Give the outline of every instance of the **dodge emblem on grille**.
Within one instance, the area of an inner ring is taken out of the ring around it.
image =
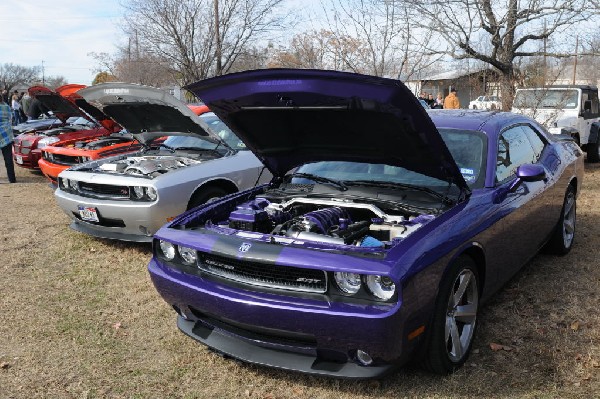
[[[242,243],[238,250],[240,252],[248,252],[251,247],[251,244],[249,243]]]

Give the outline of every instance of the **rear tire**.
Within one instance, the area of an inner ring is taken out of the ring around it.
[[[193,195],[189,202],[188,206],[188,210],[212,201],[216,200],[228,194],[226,191],[219,187],[205,187],[207,188],[200,187]]]
[[[559,220],[555,228],[555,230],[550,240],[546,245],[548,252],[558,255],[566,255],[571,249],[574,241],[576,220],[576,201],[575,190],[573,186],[569,184],[565,197]]]
[[[424,368],[438,374],[448,374],[461,367],[469,356],[477,325],[477,317],[479,306],[479,278],[475,262],[469,256],[461,256],[452,263],[448,272],[441,283],[430,328],[426,337],[424,351],[421,361]]]

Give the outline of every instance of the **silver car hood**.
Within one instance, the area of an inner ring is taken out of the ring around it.
[[[78,94],[91,104],[99,109],[135,136],[138,141],[145,143],[155,138],[170,135],[183,135],[209,137],[216,142],[221,140],[218,136],[210,131],[209,127],[184,103],[163,90],[152,87],[134,84],[122,83],[104,83],[79,90]]]

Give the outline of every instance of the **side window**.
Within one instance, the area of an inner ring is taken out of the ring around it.
[[[519,126],[515,126],[505,131],[499,136],[496,175],[496,182],[502,183],[514,176],[517,168],[521,165],[528,163],[533,163],[537,161],[532,147],[524,130]]]
[[[538,162],[542,152],[546,144],[540,137],[536,131],[530,126],[526,125],[520,126],[527,136],[533,149],[534,155],[534,162]]]
[[[591,101],[592,107],[591,111],[592,115],[597,116],[598,116],[600,112],[598,95],[597,91],[593,91],[589,92],[589,98]]]

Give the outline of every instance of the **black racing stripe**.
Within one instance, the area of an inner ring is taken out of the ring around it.
[[[281,245],[259,242],[238,237],[219,237],[213,246],[210,253],[213,254],[240,259],[244,259],[275,264],[277,261],[283,248]],[[241,249],[242,247],[246,248],[249,244],[249,248],[245,252]]]

